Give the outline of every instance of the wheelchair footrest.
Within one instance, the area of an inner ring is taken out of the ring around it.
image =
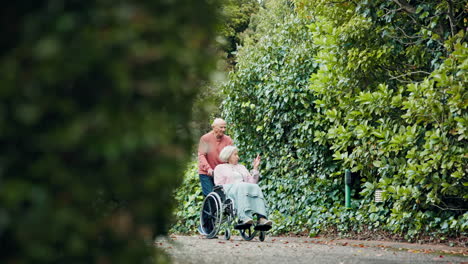
[[[270,225],[258,225],[254,227],[255,230],[262,231],[267,231],[271,229],[273,227]]]
[[[248,229],[253,225],[249,224],[236,224],[234,227],[234,229],[239,230]]]

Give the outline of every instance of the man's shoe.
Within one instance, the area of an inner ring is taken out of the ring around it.
[[[267,219],[262,217],[262,218],[259,219],[258,225],[266,225],[270,226],[272,225],[272,221],[271,220],[267,220]]]

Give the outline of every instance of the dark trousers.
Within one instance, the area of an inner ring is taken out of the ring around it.
[[[203,195],[206,196],[213,190],[214,185],[214,181],[213,177],[203,174],[199,174]]]

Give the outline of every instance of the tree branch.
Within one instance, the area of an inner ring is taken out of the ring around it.
[[[436,207],[444,211],[448,210],[453,211],[468,211],[468,209],[460,208],[456,208],[444,207],[446,208],[437,205],[435,204],[431,204],[431,205]]]
[[[451,34],[452,37],[455,36],[456,31],[456,27],[454,19],[453,4],[451,0],[448,0],[447,2],[449,7],[448,14],[450,24]]]
[[[405,77],[406,76],[420,73],[428,75],[430,75],[430,73],[425,71],[414,71],[416,72],[411,72],[407,73],[397,76],[392,76],[391,74],[392,78],[391,76],[390,80],[397,79],[401,81],[404,81],[399,79],[402,77]]]
[[[412,6],[405,0],[393,0],[393,2],[397,3],[402,9],[409,13],[414,14],[416,13],[416,9]]]

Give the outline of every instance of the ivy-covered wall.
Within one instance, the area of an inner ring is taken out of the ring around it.
[[[429,4],[424,2],[402,7],[391,1],[361,1],[334,3],[327,1],[293,1],[271,0],[252,20],[250,27],[252,31],[238,52],[236,69],[230,75],[224,89],[226,98],[222,106],[243,162],[248,166],[257,153],[263,156],[261,171],[264,177],[260,184],[268,199],[271,217],[275,223],[272,233],[305,232],[312,235],[332,229],[344,234],[366,230],[381,231],[405,237],[410,240],[426,235],[443,236],[466,236],[468,228],[468,165],[467,135],[468,115],[467,71],[468,55],[466,28],[467,20],[451,20],[447,13],[461,18],[466,12],[463,5]],[[352,210],[344,208],[344,169],[353,171]],[[384,202],[374,203],[375,189],[382,189]],[[179,208],[179,217],[187,216],[186,208]],[[182,230],[177,224],[174,230]]]

